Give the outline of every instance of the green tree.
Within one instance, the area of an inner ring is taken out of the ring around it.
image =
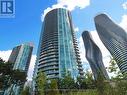
[[[45,74],[43,72],[39,72],[39,73],[36,79],[38,92],[38,95],[44,95],[45,93],[45,88],[47,87],[45,87],[47,83]]]
[[[21,95],[30,95],[29,91],[29,87],[27,86],[22,90]]]
[[[113,71],[113,73],[117,73],[117,68],[118,70],[117,64],[114,58],[110,57],[110,63],[109,61],[110,65],[108,68],[108,69],[111,74]]]
[[[111,81],[115,83],[115,88],[114,86],[115,91],[114,89],[115,95],[127,95],[127,74],[126,73],[122,74],[121,71],[118,71],[118,66],[116,66],[117,64],[114,58],[111,58],[110,64],[111,64],[108,69],[109,69],[110,74],[111,73],[115,73],[116,75],[116,76],[111,78]],[[119,64],[120,63],[123,61],[119,60]]]
[[[76,88],[76,84],[74,79],[69,75],[66,75],[64,78],[60,79],[59,80],[59,88],[62,89],[75,89]]]
[[[20,86],[20,91],[21,91],[26,80],[27,74],[26,76],[26,72],[18,70],[13,70],[12,74],[9,80],[9,81],[11,84],[10,95],[13,95],[14,93],[13,89],[14,85],[16,86]]]
[[[116,76],[111,77],[112,80],[116,80],[117,81],[123,79],[125,79],[127,75],[127,74],[122,74],[121,71],[118,70],[118,67],[116,62],[114,58],[110,57],[110,64],[112,64],[108,67],[108,71],[111,73],[114,73]],[[120,60],[119,62],[121,62]]]
[[[83,81],[86,81],[87,87],[88,89],[92,89],[95,88],[95,82],[93,78],[93,74],[89,71],[87,70],[85,73],[85,80]]]
[[[17,69],[18,70],[13,70],[13,72],[11,76],[12,80],[13,85],[14,84],[21,85],[25,83],[27,75],[26,72],[22,71],[21,71]]]
[[[53,79],[49,80],[51,81],[49,90],[47,95],[59,95],[58,84],[58,83],[57,79]]]
[[[26,73],[22,71],[18,70],[13,70],[13,63],[3,61],[0,57],[0,89],[3,90],[4,90],[10,87],[12,84],[21,85],[24,83],[25,83],[26,79]],[[10,93],[14,92],[12,90],[12,86],[10,92]]]
[[[105,79],[100,72],[98,72],[98,76],[96,82],[95,80],[97,89],[99,95],[108,95],[105,93],[106,87],[106,86],[108,83],[107,84]]]
[[[116,62],[114,58],[110,57],[110,64],[112,64],[108,67],[108,71],[111,73],[113,73],[117,76],[114,76],[110,79],[114,80],[118,80],[125,79],[127,78],[127,74],[125,73],[126,74],[122,74],[120,70],[118,70],[118,67]],[[119,60],[119,65],[122,61],[123,60]]]
[[[86,77],[85,79],[85,77],[81,78],[82,77],[77,77],[77,79],[76,83],[77,89],[87,89]]]
[[[10,83],[8,83],[9,78],[10,78],[13,71],[12,69],[13,65],[12,63],[3,61],[4,60],[0,58],[0,89],[3,90],[9,87],[10,85]]]

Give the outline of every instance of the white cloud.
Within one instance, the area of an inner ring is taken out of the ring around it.
[[[8,50],[6,51],[0,51],[0,58],[1,58],[6,61],[8,61],[10,55],[12,51],[13,50]]]
[[[83,65],[84,72],[88,71],[87,70],[91,71],[90,65],[89,64],[85,56],[86,55],[85,51],[86,53],[85,49],[82,37],[81,36],[78,40],[79,46],[80,57]]]
[[[125,9],[126,11],[127,7],[127,2],[126,2],[122,4],[123,9]]]
[[[36,55],[32,55],[29,68],[28,73],[28,78],[26,79],[31,80],[32,80],[33,73],[35,64],[36,59]]]
[[[78,40],[79,44],[79,49],[80,53],[81,61],[84,63],[88,62],[85,56],[85,51],[86,53],[85,49],[82,37],[81,36]]]
[[[97,32],[95,30],[90,32],[92,36],[94,41],[100,49],[102,53],[103,59],[108,57],[110,54],[109,52],[103,44],[99,37]],[[105,64],[106,66],[108,65],[106,64]]]
[[[127,14],[125,15],[124,16],[123,14],[122,19],[119,25],[126,31],[127,31]]]
[[[103,44],[98,35],[96,31],[92,31],[90,32],[92,36],[94,41],[100,49],[102,53],[103,61],[104,64],[106,68],[109,67],[110,63],[109,65],[110,57],[110,53],[109,52]]]
[[[53,9],[58,8],[65,8],[71,11],[75,9],[75,8],[79,8],[82,9],[90,5],[90,0],[57,0],[57,4],[52,5],[52,6],[47,8],[46,10],[45,8],[43,15],[42,13],[41,20],[43,21],[46,14]]]
[[[69,10],[71,11],[75,9],[77,7],[81,9],[82,9],[89,5],[90,4],[90,0],[58,0],[58,4],[59,4],[64,7],[65,7]]]
[[[78,26],[77,28],[76,26],[74,29],[75,32],[78,32],[79,30]]]

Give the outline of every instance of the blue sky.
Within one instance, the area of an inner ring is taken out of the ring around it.
[[[2,43],[4,44],[0,46],[0,50],[7,50],[11,49],[15,46],[22,43],[27,42],[33,42],[35,44],[34,55],[36,52],[36,47],[38,44],[39,35],[40,33],[42,24],[41,19],[41,15],[44,9],[45,9],[49,6],[56,2],[50,2],[54,0],[19,0],[21,1],[14,0],[16,1],[15,4],[16,4],[15,9],[16,13],[15,14],[15,18],[0,18],[0,31],[1,29],[0,35],[3,35],[0,38],[0,43]]]
[[[36,51],[38,43],[39,36],[41,29],[42,24],[41,19],[41,15],[45,9],[57,3],[57,1],[55,0],[24,0],[18,1],[16,0],[16,4],[15,9],[16,11],[15,18],[0,18],[0,31],[1,29],[0,35],[2,35],[0,38],[0,43],[4,43],[0,46],[0,49],[1,51],[6,50],[8,50],[19,44],[26,42],[33,42],[35,45],[34,54],[36,54]],[[83,9],[77,8],[75,8],[72,12],[72,13],[73,20],[75,27],[79,27],[79,31],[78,36],[80,36],[81,32],[84,30],[95,30],[93,19],[95,15],[99,14],[97,13],[105,12],[111,16],[117,23],[121,23],[120,22],[122,18],[122,15],[127,14],[127,10],[124,10],[122,6],[123,3],[127,2],[127,0],[91,0],[90,3],[91,4]],[[83,0],[79,0],[81,1]]]
[[[107,13],[116,23],[120,25],[126,30],[127,28],[127,0],[14,0],[16,1],[15,4],[16,4],[15,9],[16,13],[14,18],[0,18],[0,44],[1,42],[0,49],[0,57],[5,58],[3,59],[7,60],[12,49],[14,47],[17,45],[27,42],[31,42],[34,43],[34,49],[33,53],[34,57],[33,57],[30,68],[31,68],[29,72],[31,73],[33,69],[33,65],[35,61],[35,55],[37,50],[42,23],[41,19],[43,19],[43,12],[45,15],[45,13],[53,8],[58,7],[65,7],[71,11],[72,13],[72,15],[74,26],[77,31],[76,33],[78,40],[81,43],[79,44],[81,51],[81,56],[83,63],[84,61],[85,64],[86,60],[84,57],[84,47],[81,40],[81,35],[82,31],[86,30],[91,31],[92,34],[95,38],[95,40],[97,40],[96,37],[95,30],[94,20],[93,20],[96,15],[103,12]],[[105,55],[104,57],[108,56],[108,54],[104,53]],[[102,47],[102,51],[103,50],[103,46],[99,46]]]

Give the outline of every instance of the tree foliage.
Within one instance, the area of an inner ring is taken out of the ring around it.
[[[85,74],[85,80],[87,85],[87,89],[93,89],[95,86],[95,80],[93,78],[93,74],[89,71],[87,70]]]
[[[114,93],[115,91],[115,95],[127,95],[127,74],[126,73],[122,74],[121,71],[118,71],[118,67],[116,66],[117,64],[114,58],[111,58],[110,64],[111,62],[111,64],[108,69],[109,69],[110,73],[115,73],[116,75],[116,76],[111,78],[111,82],[114,82],[115,86],[114,89],[115,89]],[[119,62],[120,62],[120,61],[119,60]]]
[[[112,72],[117,73],[118,66],[117,68],[116,64],[117,66],[115,59],[110,57],[110,67],[109,65],[108,69],[111,74]]]
[[[81,78],[83,77],[77,77],[76,86],[77,84],[77,89],[87,89],[88,85],[87,86],[86,78],[85,77]]]
[[[48,90],[47,88],[47,95],[60,95],[58,88],[58,80],[56,79],[50,79],[50,84],[48,85],[50,85]]]
[[[59,88],[62,89],[75,89],[76,87],[75,80],[69,75],[65,76],[65,77],[60,79],[59,82]]]
[[[10,87],[12,83],[13,84],[20,85],[25,83],[26,79],[26,75],[27,76],[25,72],[24,71],[16,70],[13,69],[13,63],[3,61],[0,57],[0,89],[3,90],[4,90]]]
[[[39,72],[39,73],[36,79],[37,85],[38,89],[37,87],[38,91],[38,95],[44,95],[46,86],[47,83],[45,74],[43,72]]]
[[[21,95],[30,95],[29,88],[27,85],[23,90],[22,89]]]
[[[12,79],[12,83],[14,84],[21,85],[19,84],[24,84],[26,80],[27,75],[26,74],[24,71],[17,70],[13,70],[13,72],[11,76]]]
[[[8,79],[11,77],[12,71],[13,73],[12,66],[13,66],[12,63],[7,62],[3,61],[0,57],[0,89],[5,89],[9,87],[10,85],[10,83],[8,83]]]

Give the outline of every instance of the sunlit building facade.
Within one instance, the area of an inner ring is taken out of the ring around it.
[[[31,58],[32,55],[33,45],[29,43],[28,44],[24,44],[14,47],[8,61],[14,64],[13,69],[17,69],[23,71],[25,71],[27,73]]]
[[[83,76],[83,70],[79,54],[79,52],[75,35],[72,23],[72,20],[70,12],[68,10],[61,8],[57,8],[59,9],[54,9],[47,13],[45,17],[43,22],[43,26],[39,44],[36,65],[34,74],[37,76],[37,72],[43,72],[46,74],[47,78],[51,79],[62,78],[66,75],[70,74],[72,78],[76,79],[77,76]]]

